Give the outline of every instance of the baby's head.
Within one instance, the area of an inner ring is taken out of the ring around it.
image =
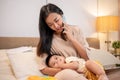
[[[65,57],[57,54],[51,54],[53,55],[48,55],[48,57],[46,59],[46,64],[48,67],[57,68],[58,68],[60,63],[64,63],[65,61]]]

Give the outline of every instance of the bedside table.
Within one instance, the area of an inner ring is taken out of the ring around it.
[[[110,53],[120,60],[120,53],[115,53],[114,51],[110,51]]]
[[[110,53],[120,60],[120,53],[115,53],[115,51],[110,51]]]
[[[120,54],[114,54],[116,53],[112,54],[117,58],[120,59]]]

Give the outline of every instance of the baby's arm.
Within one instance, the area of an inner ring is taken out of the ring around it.
[[[70,63],[65,63],[61,65],[60,64],[60,68],[65,69],[70,69],[77,70],[78,68],[78,62],[76,61],[74,61]]]

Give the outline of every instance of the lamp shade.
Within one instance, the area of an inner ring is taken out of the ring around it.
[[[119,23],[118,25],[119,21],[119,17],[117,16],[99,16],[98,18],[97,16],[96,23],[96,28],[98,32],[104,32],[117,31],[118,29],[118,27]]]

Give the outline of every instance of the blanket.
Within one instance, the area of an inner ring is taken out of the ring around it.
[[[57,80],[55,77],[47,76],[29,76],[27,80]]]

